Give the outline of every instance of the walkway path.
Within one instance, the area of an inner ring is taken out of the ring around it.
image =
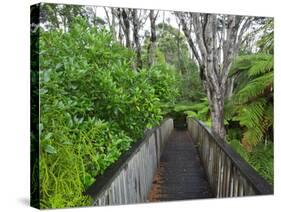
[[[201,163],[196,149],[190,136],[186,130],[179,130],[175,129],[171,134],[167,142],[161,157],[160,161],[160,165],[154,178],[152,187],[151,191],[149,195],[149,201],[160,201],[179,200],[194,199],[211,198],[212,194],[208,183]]]

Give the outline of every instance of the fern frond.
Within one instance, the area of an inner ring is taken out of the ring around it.
[[[256,101],[248,105],[244,106],[241,110],[239,114],[240,123],[242,126],[246,126],[248,128],[256,127],[259,128],[260,122],[262,120],[265,109],[264,105],[265,107],[266,101],[263,99],[258,100],[260,101]]]
[[[248,152],[251,152],[252,151],[252,147],[256,145],[261,139],[262,133],[258,130],[251,129],[247,129],[247,131],[243,134],[242,143],[242,144]]]
[[[266,55],[264,54],[257,60],[249,70],[249,76],[257,76],[273,70],[273,56],[271,55]]]
[[[273,72],[269,72],[255,79],[250,82],[242,89],[237,93],[236,99],[240,105],[241,104],[242,104],[250,101],[255,99],[260,96],[263,96],[267,94],[267,92],[271,92],[271,89],[273,85]]]
[[[257,54],[251,55],[246,55],[238,56],[231,67],[229,74],[229,77],[245,72],[249,73],[248,71],[252,69],[250,76],[254,76],[259,74],[261,73],[265,73],[265,72],[270,70],[273,69],[273,56],[269,54],[261,53]]]
[[[263,123],[265,110],[266,100],[262,98],[242,108],[237,118],[240,122],[240,125],[246,127],[244,132],[243,134],[242,143],[248,151],[250,151],[252,146],[254,146],[258,143],[262,141],[264,139],[264,135],[267,129],[268,128],[261,123]]]
[[[242,55],[244,56],[240,56],[236,58],[230,70],[229,75],[230,76],[232,76],[243,71],[245,71],[249,70],[249,69],[252,65],[253,56],[251,55]]]

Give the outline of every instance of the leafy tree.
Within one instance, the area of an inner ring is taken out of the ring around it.
[[[180,88],[181,94],[178,99],[178,101],[190,103],[196,103],[201,102],[201,100],[207,95],[205,95],[201,80],[199,74],[197,64],[191,60],[189,60],[189,61],[186,65],[187,72],[181,75],[180,84]]]
[[[190,102],[198,102],[205,96],[201,81],[199,76],[198,67],[196,63],[191,59],[189,55],[187,46],[184,35],[177,29],[170,25],[165,23],[159,23],[156,27],[158,34],[156,45],[157,47],[156,52],[155,63],[167,63],[175,67],[181,76],[179,78],[180,90],[180,94],[177,101]],[[144,49],[146,49],[150,42],[150,37],[148,36],[144,42]],[[146,52],[143,52],[143,58],[145,62],[147,56]]]
[[[43,3],[41,4],[40,15],[41,23],[46,25],[45,26],[49,29],[61,29],[61,28],[65,31],[67,31],[73,20],[76,16],[86,17],[86,12],[84,7],[79,5],[63,5],[57,4]]]
[[[187,44],[186,44],[184,35],[181,33],[179,29],[177,29],[170,25],[165,23],[161,23],[157,25],[157,28],[159,32],[158,45],[159,50],[163,53],[165,57],[165,61],[170,64],[173,65],[183,74],[187,73],[188,71],[189,66],[192,61],[189,56],[188,51]]]

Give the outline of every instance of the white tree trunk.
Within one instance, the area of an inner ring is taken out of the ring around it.
[[[155,10],[150,10],[149,16],[150,20],[150,25],[151,33],[150,42],[148,46],[148,66],[152,66],[155,63],[156,51],[156,19],[158,15],[158,12],[155,16],[154,11]]]
[[[139,34],[140,24],[141,24],[137,13],[137,9],[133,9],[132,11],[132,15],[133,31],[133,37],[135,46],[136,56],[136,68],[138,69],[142,68],[141,51],[141,47]]]

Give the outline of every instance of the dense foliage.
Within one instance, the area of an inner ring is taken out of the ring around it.
[[[132,71],[132,52],[113,41],[110,33],[104,29],[98,29],[94,27],[89,27],[87,23],[81,19],[77,19],[71,26],[70,30],[66,33],[57,30],[45,32],[41,31],[40,44],[40,143],[40,191],[42,208],[56,208],[89,205],[92,201],[81,193],[94,181],[96,176],[103,173],[108,166],[118,159],[122,152],[128,150],[132,143],[143,135],[144,130],[158,124],[163,115],[161,103],[174,100],[177,94],[176,81],[176,73],[172,68],[163,64],[155,66],[148,70]]]

